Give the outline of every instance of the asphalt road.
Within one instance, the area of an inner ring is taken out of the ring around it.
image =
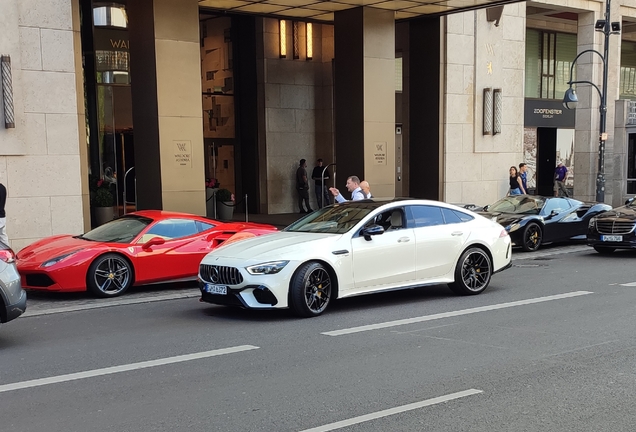
[[[0,430],[14,432],[65,431],[330,431],[633,431],[635,422],[636,347],[634,305],[636,297],[635,253],[620,252],[606,258],[578,245],[572,248],[552,248],[536,254],[516,254],[513,268],[494,276],[489,289],[477,297],[455,297],[444,285],[337,301],[322,317],[299,320],[286,311],[255,312],[203,304],[193,297],[166,300],[172,292],[168,286],[145,294],[157,301],[143,302],[144,294],[135,293],[140,303],[119,303],[104,307],[86,298],[64,297],[62,307],[43,296],[34,300],[36,312],[0,327]]]

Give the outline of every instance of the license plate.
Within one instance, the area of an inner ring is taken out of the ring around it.
[[[623,236],[618,235],[604,235],[600,237],[602,241],[615,242],[620,242],[623,240]]]
[[[204,288],[207,293],[214,294],[226,295],[227,293],[227,286],[209,284],[205,284]]]

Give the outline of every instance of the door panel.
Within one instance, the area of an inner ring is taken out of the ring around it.
[[[416,246],[416,276],[418,281],[423,281],[434,278],[440,277],[450,272],[454,267],[456,263],[455,261],[462,249],[469,234],[469,228],[467,223],[459,223],[457,224],[450,224],[415,228]]]
[[[371,288],[392,287],[412,283],[415,279],[415,237],[413,229],[399,229],[395,230],[389,230],[380,235],[372,236],[370,242],[361,237],[354,237],[352,241],[353,269],[356,291]]]

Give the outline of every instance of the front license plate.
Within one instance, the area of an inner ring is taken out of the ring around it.
[[[227,286],[209,284],[205,284],[204,288],[207,293],[214,294],[226,295],[227,293]]]
[[[602,241],[614,242],[620,242],[624,239],[623,238],[622,236],[612,235],[605,235],[601,236],[601,238]]]

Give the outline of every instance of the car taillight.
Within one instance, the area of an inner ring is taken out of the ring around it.
[[[7,263],[11,263],[15,261],[15,256],[14,252],[10,249],[6,249],[4,250],[0,250],[0,260],[1,260]]]
[[[501,238],[505,237],[509,235],[507,231],[508,230],[503,229],[501,232],[499,237]]]

